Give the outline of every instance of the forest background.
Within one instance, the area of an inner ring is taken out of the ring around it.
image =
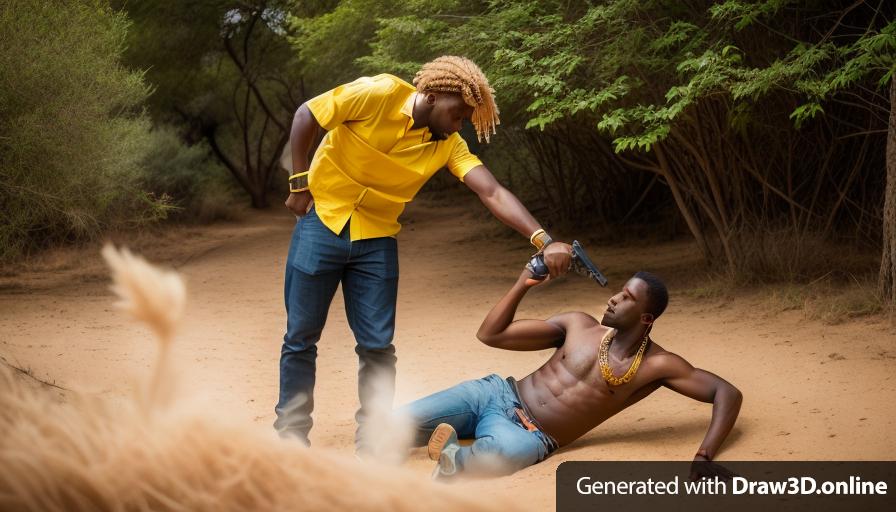
[[[359,76],[388,72],[410,81],[421,64],[442,54],[467,55],[481,66],[495,88],[502,122],[490,144],[479,144],[469,128],[464,134],[492,171],[551,227],[604,240],[690,238],[720,285],[849,281],[861,290],[850,314],[870,314],[896,305],[896,4],[889,1],[689,1],[411,0],[399,3],[378,0],[258,1],[13,0],[0,6],[0,233],[0,263],[14,266],[49,248],[93,240],[109,232],[178,223],[205,223],[233,218],[241,203],[254,208],[279,208],[288,190],[280,162],[295,109],[312,96]],[[462,185],[439,175],[423,193],[443,197]]]

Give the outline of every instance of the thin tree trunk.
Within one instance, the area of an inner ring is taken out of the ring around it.
[[[890,93],[890,114],[888,128],[886,155],[886,169],[887,173],[883,217],[883,248],[879,280],[879,291],[883,300],[891,304],[896,304],[896,76],[891,80]]]
[[[694,237],[700,251],[706,261],[711,262],[712,255],[703,232],[686,203],[684,196],[680,190],[676,179],[673,175],[667,160],[661,143],[654,144],[654,152],[657,157],[659,170],[660,174],[664,177],[673,195],[674,200],[688,227]]]
[[[259,209],[265,209],[269,207],[269,203],[266,194],[265,190],[253,190],[250,191],[251,203],[252,208]]]

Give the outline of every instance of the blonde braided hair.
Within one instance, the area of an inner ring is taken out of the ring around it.
[[[494,100],[494,91],[489,84],[487,79],[478,66],[467,58],[458,56],[441,56],[428,63],[424,64],[413,80],[418,92],[423,93],[435,92],[456,93],[462,96],[466,104],[473,107],[472,122],[476,129],[478,141],[484,139],[489,143],[490,135],[496,133],[496,125],[500,124],[498,108]]]

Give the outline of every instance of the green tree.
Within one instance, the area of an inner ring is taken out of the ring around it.
[[[794,0],[768,0],[751,3],[729,0],[711,9],[713,18],[726,23],[731,30],[740,31],[755,25],[767,27],[788,8],[802,8],[809,14],[828,14],[826,21],[817,26],[814,34],[796,39],[786,54],[764,66],[735,65],[729,69],[731,80],[728,90],[734,98],[755,101],[781,90],[795,91],[802,101],[790,114],[797,128],[817,116],[836,115],[825,111],[825,106],[859,111],[869,124],[856,126],[850,136],[860,136],[867,140],[882,139],[886,133],[886,157],[882,162],[885,188],[881,221],[882,229],[882,254],[878,283],[880,296],[892,304],[896,304],[896,24],[893,4],[888,2],[857,2],[837,8],[831,6],[820,13],[812,11]]]
[[[146,78],[156,89],[148,104],[154,119],[181,127],[187,141],[204,143],[237,182],[250,195],[252,207],[261,208],[268,206],[267,195],[278,167],[279,158],[288,139],[292,114],[305,99],[305,83],[296,59],[285,39],[288,2],[266,1],[249,2],[192,0],[173,2],[147,0],[143,2],[117,2],[135,22],[127,57],[131,65],[146,70]]]
[[[0,214],[4,219],[0,229],[0,259],[9,260],[53,243],[90,238],[110,226],[142,224],[163,217],[167,211],[165,199],[143,192],[142,169],[150,147],[150,123],[140,107],[149,92],[141,74],[122,66],[121,57],[129,24],[126,18],[101,2],[16,0],[0,5],[0,128]]]
[[[811,259],[813,247],[808,241],[818,238],[864,244],[880,241],[882,141],[890,102],[879,91],[891,76],[893,5],[887,2],[728,1],[724,3],[615,0],[581,2],[492,0],[486,3],[434,2],[381,19],[369,55],[355,61],[410,67],[406,58],[422,48],[431,51],[447,50],[474,56],[486,70],[499,94],[505,132],[507,122],[541,132],[534,156],[551,148],[544,138],[579,156],[583,139],[603,158],[588,158],[604,169],[586,165],[588,173],[603,176],[620,164],[628,170],[648,171],[664,184],[707,261],[740,275],[768,277],[793,275],[802,260]],[[764,256],[773,248],[786,262],[778,275]],[[578,170],[568,165],[551,171],[570,182]],[[614,156],[597,152],[604,140],[612,140]],[[561,178],[553,180],[553,189],[564,188]],[[783,237],[790,241],[785,251],[777,241]],[[566,194],[565,198],[580,201],[584,197]]]

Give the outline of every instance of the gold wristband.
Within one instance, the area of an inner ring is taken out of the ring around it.
[[[289,177],[289,188],[291,193],[300,192],[305,191],[309,189],[309,177],[310,171],[306,171],[304,172],[296,173],[290,176]]]
[[[530,243],[535,246],[538,251],[542,251],[546,246],[553,242],[552,238],[548,235],[544,229],[539,229],[530,236]]]

